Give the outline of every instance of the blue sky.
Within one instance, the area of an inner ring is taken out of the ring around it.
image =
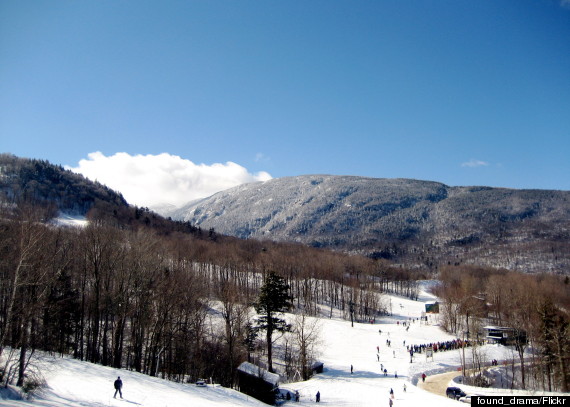
[[[110,158],[132,160],[143,157],[181,160],[203,169],[236,164],[247,180],[315,173],[380,177],[401,177],[438,181],[451,185],[479,185],[570,190],[570,2],[566,0],[495,0],[247,1],[45,0],[2,0],[0,4],[0,151],[26,157],[45,159],[80,170],[87,161],[104,173]],[[154,168],[149,162],[139,165],[139,172]]]

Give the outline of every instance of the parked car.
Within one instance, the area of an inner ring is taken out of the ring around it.
[[[465,392],[463,392],[460,388],[456,387],[448,387],[446,390],[446,396],[453,399],[458,400],[462,397],[463,397],[467,396]]]

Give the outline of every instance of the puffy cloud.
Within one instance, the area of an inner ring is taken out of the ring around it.
[[[107,157],[101,152],[88,153],[88,158],[79,161],[78,167],[69,169],[92,180],[96,180],[121,193],[130,204],[153,208],[160,212],[160,207],[166,205],[180,206],[192,200],[209,196],[215,193],[241,184],[258,181],[265,181],[272,178],[267,172],[249,173],[247,169],[233,162],[215,163],[211,165],[197,164],[177,156],[166,153],[155,155],[132,155],[121,152]]]
[[[484,166],[488,166],[489,164],[489,163],[484,161],[473,159],[470,160],[470,161],[462,163],[461,166],[462,167],[471,167],[471,168]]]

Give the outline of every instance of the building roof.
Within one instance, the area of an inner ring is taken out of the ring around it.
[[[262,379],[267,382],[273,384],[271,385],[277,386],[280,378],[278,374],[272,373],[258,366],[248,362],[244,362],[239,365],[238,370],[249,375],[257,377]]]
[[[482,328],[488,330],[492,330],[507,331],[515,329],[513,328],[507,327],[491,326],[486,326]]]

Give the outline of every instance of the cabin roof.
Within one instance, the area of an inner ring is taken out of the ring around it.
[[[252,376],[257,377],[277,387],[280,378],[278,374],[272,373],[258,366],[248,362],[242,362],[238,367],[238,371],[239,371]]]

